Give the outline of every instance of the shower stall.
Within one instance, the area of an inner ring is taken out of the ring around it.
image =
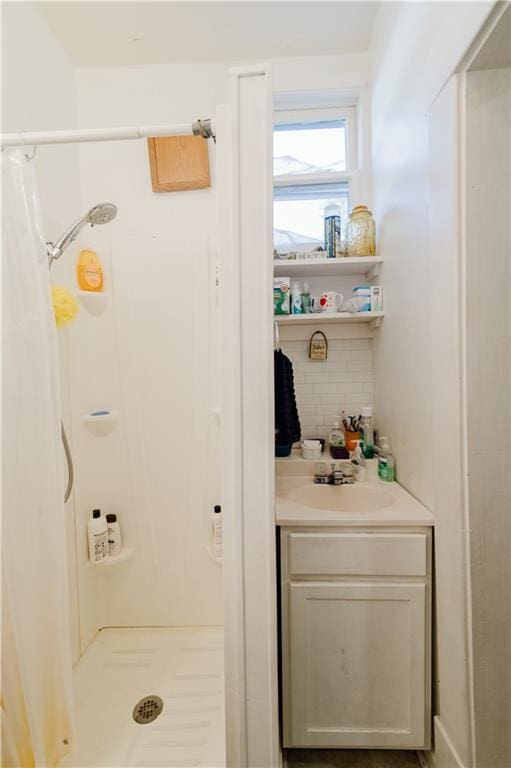
[[[270,184],[271,113],[266,69],[233,73],[230,103],[218,108],[216,120],[182,125],[2,135],[3,161],[16,165],[18,192],[35,204],[18,223],[29,232],[37,270],[29,279],[36,282],[47,324],[37,332],[47,334],[53,348],[41,410],[50,399],[54,408],[44,433],[36,435],[35,448],[42,448],[51,434],[53,452],[44,458],[52,462],[44,511],[52,522],[53,543],[49,558],[36,556],[36,543],[31,543],[34,560],[27,593],[15,591],[21,565],[8,561],[13,577],[3,582],[13,589],[12,655],[22,667],[30,654],[35,679],[47,665],[40,696],[52,685],[60,706],[49,712],[27,678],[11,682],[21,705],[27,705],[25,732],[10,734],[12,755],[31,749],[35,763],[73,766],[214,766],[247,764],[250,749],[271,765],[278,749],[276,714],[276,635],[274,624],[273,509],[266,506],[272,485],[271,372],[271,295],[263,300],[263,320],[245,322],[243,344],[254,340],[252,361],[242,360],[242,290],[270,278],[270,260],[254,282],[240,271],[244,260],[258,268],[248,250],[271,253]],[[187,204],[180,195],[154,195],[148,183],[147,143],[131,139],[193,132],[205,138],[217,132],[218,144],[207,142],[217,182],[209,219],[189,228],[187,235],[174,232]],[[81,205],[89,211],[53,243],[37,218],[37,187],[33,177],[35,148],[72,142],[78,142]],[[122,553],[101,563],[90,562],[86,529],[93,509],[116,514],[122,530]],[[80,306],[75,322],[57,332],[50,322],[49,282],[73,292]],[[104,270],[103,292],[77,290],[76,262],[82,249],[96,251]],[[247,387],[247,364],[269,371],[262,395],[264,422]],[[14,497],[25,463],[12,461],[11,514],[8,510],[8,540],[13,543],[21,530]],[[224,520],[224,558],[213,555],[211,515],[221,503]],[[250,467],[240,467],[243,451],[240,413],[260,454]],[[249,233],[245,212],[255,210],[243,180],[250,172],[252,197],[265,213]],[[33,599],[42,603],[41,580],[53,593],[44,622],[33,611]],[[30,423],[7,425],[21,445],[30,439]],[[44,643],[34,635],[17,644],[18,630],[32,620]],[[240,154],[263,162],[256,171],[240,164]],[[16,280],[18,248],[13,237],[12,245],[12,287]],[[44,533],[43,517],[27,519],[25,525]],[[270,642],[257,645],[253,622]],[[253,674],[246,679],[247,657],[254,652]],[[257,709],[258,736],[248,732]],[[270,465],[261,481],[261,458]],[[28,382],[22,395],[36,399]],[[34,515],[31,498],[26,500],[27,515]]]

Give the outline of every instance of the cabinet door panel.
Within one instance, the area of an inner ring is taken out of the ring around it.
[[[425,584],[379,584],[289,583],[289,625],[284,634],[289,645],[288,661],[284,666],[285,746],[421,747],[425,740]]]

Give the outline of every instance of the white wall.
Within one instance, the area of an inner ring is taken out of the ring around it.
[[[511,621],[511,482],[509,470],[509,436],[511,428],[511,360],[509,343],[511,327],[511,231],[509,219],[511,204],[511,69],[499,69],[467,73],[466,128],[467,251],[466,262],[467,298],[466,302],[468,466],[467,470],[471,553],[471,597],[473,638],[476,765],[506,768],[511,764],[511,672],[509,640]]]
[[[58,129],[75,126],[74,79],[73,69],[66,55],[52,34],[36,3],[11,3],[2,4],[2,131]],[[39,147],[35,157],[46,238],[55,240],[67,226],[79,216],[78,152],[75,146]],[[79,655],[78,626],[78,613],[73,502],[72,496],[66,508],[70,602],[70,621],[73,657],[76,663]],[[63,420],[69,429],[67,390],[65,333],[59,333],[61,356]],[[59,282],[61,272],[59,264],[54,270],[54,281]]]
[[[435,368],[436,351],[431,349],[430,328],[431,293],[444,276],[440,273],[431,274],[428,259],[428,152],[425,116],[433,100],[453,72],[494,4],[472,3],[383,3],[377,17],[371,48],[372,68],[373,188],[379,252],[385,259],[382,280],[384,286],[386,318],[375,342],[375,397],[380,429],[389,435],[396,454],[398,481],[438,515],[458,514],[449,523],[442,550],[456,583],[464,578],[462,535],[464,522],[458,511],[436,510],[433,477],[433,452],[446,451],[446,445],[436,445],[432,438],[432,380],[441,383],[442,370]],[[452,617],[436,638],[446,664],[439,665],[437,685],[441,718],[449,738],[464,764],[468,765],[471,758],[470,726],[463,692],[467,687],[468,665],[463,663],[465,608],[463,601],[449,605]],[[439,563],[437,547],[437,567],[446,575],[442,587],[448,594],[452,587],[446,562]],[[438,540],[442,522],[439,518],[437,532]]]

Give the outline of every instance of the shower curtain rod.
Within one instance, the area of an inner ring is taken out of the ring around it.
[[[203,119],[192,123],[180,124],[131,127],[81,129],[64,131],[49,131],[35,132],[19,131],[15,133],[0,134],[0,144],[1,148],[13,146],[35,146],[39,145],[76,143],[102,141],[111,141],[134,140],[150,137],[157,137],[187,135],[201,136],[205,138],[216,138],[214,119]]]

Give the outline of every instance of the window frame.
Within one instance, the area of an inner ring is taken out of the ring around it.
[[[346,171],[329,171],[322,173],[300,173],[277,175],[273,175],[273,189],[288,187],[319,186],[326,184],[348,184],[348,208],[352,207],[354,198],[358,197],[359,178],[358,117],[358,111],[356,106],[325,106],[295,109],[281,108],[274,111],[273,126],[300,123],[306,124],[332,120],[345,120],[346,132]],[[273,204],[276,198],[273,194]]]
[[[274,176],[274,186],[302,185],[306,183],[306,178],[315,180],[311,183],[324,183],[328,180],[333,181],[343,181],[354,172],[358,170],[357,123],[357,107],[330,107],[303,109],[288,109],[275,111],[273,124],[280,126],[288,124],[307,123],[315,123],[332,120],[344,120],[346,128],[346,171],[330,171],[323,174],[287,174]],[[297,180],[289,183],[289,179]]]

